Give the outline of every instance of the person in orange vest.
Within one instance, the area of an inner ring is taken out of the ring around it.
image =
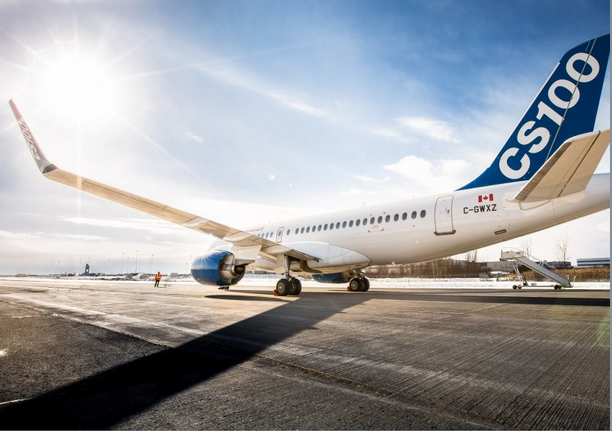
[[[161,273],[159,271],[155,276],[155,282],[154,287],[159,287],[159,283],[162,277]]]

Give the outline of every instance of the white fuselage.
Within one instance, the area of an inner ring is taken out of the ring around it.
[[[309,261],[308,267],[322,273],[340,272],[372,265],[398,263],[415,263],[450,256],[508,240],[603,210],[610,207],[610,174],[599,174],[593,176],[586,190],[564,197],[531,204],[512,202],[513,198],[526,182],[520,182],[458,191],[368,207],[272,223],[253,233],[287,246],[293,245],[322,258],[319,262]],[[283,273],[284,261],[258,258],[250,267]],[[300,272],[299,266],[291,265],[291,271]]]

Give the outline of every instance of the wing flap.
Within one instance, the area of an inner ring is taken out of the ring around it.
[[[610,129],[575,136],[566,141],[546,162],[539,170],[522,188],[512,200],[518,202],[535,202],[552,199],[583,191],[587,186],[610,142]]]

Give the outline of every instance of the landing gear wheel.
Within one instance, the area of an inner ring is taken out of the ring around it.
[[[354,292],[359,291],[362,284],[359,278],[352,278],[349,283],[347,289],[349,291]]]
[[[370,286],[370,283],[368,279],[364,277],[360,279],[360,286],[359,291],[365,292],[369,290]]]
[[[284,278],[282,278],[278,280],[275,291],[278,296],[285,296],[289,294],[289,291],[291,287],[291,285],[290,281]]]
[[[293,277],[288,281],[290,281],[290,285],[289,289],[288,294],[289,295],[299,296],[302,290],[302,286],[300,280],[294,277]]]
[[[514,285],[512,286],[513,290],[515,290],[519,287],[516,285]]]

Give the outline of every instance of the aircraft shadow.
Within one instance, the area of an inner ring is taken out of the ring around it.
[[[348,295],[339,300],[333,297],[327,299],[321,308],[321,299],[316,296],[302,297],[260,314],[228,326],[188,342],[176,348],[170,348],[112,368],[43,394],[33,399],[0,407],[0,423],[3,429],[108,429],[135,415],[144,412],[167,398],[200,384],[230,369],[247,361],[266,349],[293,336],[342,311],[369,299],[368,295]]]

